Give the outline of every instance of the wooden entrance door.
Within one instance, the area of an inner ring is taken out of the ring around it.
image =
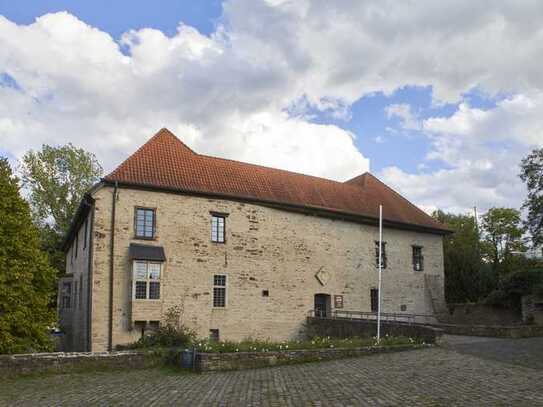
[[[331,303],[331,299],[330,295],[326,294],[315,294],[314,299],[314,303],[315,317],[327,318],[330,314]]]

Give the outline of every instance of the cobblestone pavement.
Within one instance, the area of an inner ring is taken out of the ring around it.
[[[507,363],[543,370],[543,337],[516,339],[491,338],[460,336],[446,335],[445,341],[448,347],[460,353],[472,355],[482,358],[501,361]]]
[[[432,348],[413,351],[376,355],[344,360],[252,370],[198,375],[173,373],[157,369],[147,370],[117,371],[25,378],[14,381],[0,381],[0,404],[24,406],[47,405],[115,405],[146,406],[170,405],[195,406],[361,406],[369,405],[396,406],[502,406],[543,406],[543,371],[463,354],[450,349]]]

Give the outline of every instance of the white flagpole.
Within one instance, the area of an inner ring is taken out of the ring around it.
[[[380,341],[380,336],[381,314],[381,284],[382,278],[381,280],[382,268],[382,204],[379,207],[379,240],[378,273],[378,293],[377,316],[377,343],[381,342]]]

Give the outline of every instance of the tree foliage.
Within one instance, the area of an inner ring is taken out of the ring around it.
[[[498,275],[506,275],[513,271],[515,267],[522,257],[514,254],[514,252],[520,252],[526,249],[523,239],[524,229],[519,211],[512,208],[491,208],[482,216],[483,243],[482,248],[486,261],[492,264],[493,271]]]
[[[527,225],[534,245],[543,245],[543,148],[532,151],[521,163],[521,170],[520,177],[526,183],[528,190],[528,195],[523,207],[528,210],[527,219]]]
[[[43,145],[41,151],[29,151],[23,156],[21,169],[23,185],[28,192],[28,196],[34,220],[39,227],[44,250],[48,252],[52,264],[60,271],[64,270],[63,255],[60,251],[60,244],[64,235],[67,231],[84,194],[93,184],[97,182],[102,174],[102,168],[93,154],[75,147],[71,143],[64,146],[55,147]]]
[[[56,233],[63,234],[67,231],[77,208],[84,194],[93,184],[97,182],[102,174],[102,168],[93,154],[69,144],[63,146],[55,147],[43,145],[41,151],[27,151],[22,160],[22,178],[23,184],[29,191],[29,199],[35,220],[41,223],[48,223]]]
[[[32,220],[28,204],[20,195],[18,181],[13,175],[7,159],[0,157],[0,319],[0,353],[15,353],[33,351],[50,350],[51,344],[46,328],[55,322],[55,313],[48,306],[54,283],[55,271],[49,264],[46,254],[40,250],[39,234]]]
[[[446,213],[442,211],[437,211],[432,215],[437,219],[448,226],[455,233],[444,237],[443,247],[444,251],[445,290],[447,303],[455,303],[476,301],[483,297],[491,291],[496,283],[488,267],[481,261],[479,232],[474,217],[467,215]]]

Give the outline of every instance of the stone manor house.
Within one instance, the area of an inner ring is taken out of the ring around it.
[[[66,335],[66,350],[99,351],[114,349],[116,345],[131,343],[159,325],[170,308],[177,306],[182,310],[181,321],[202,336],[239,341],[247,337],[276,340],[294,338],[299,335],[308,313],[313,310],[324,317],[340,310],[375,312],[377,306],[378,206],[383,205],[384,242],[382,296],[383,312],[434,315],[437,304],[443,304],[443,262],[442,237],[450,231],[369,173],[341,182],[199,154],[193,151],[166,129],[162,129],[85,195],[65,240],[66,274],[59,282],[59,318]]]

